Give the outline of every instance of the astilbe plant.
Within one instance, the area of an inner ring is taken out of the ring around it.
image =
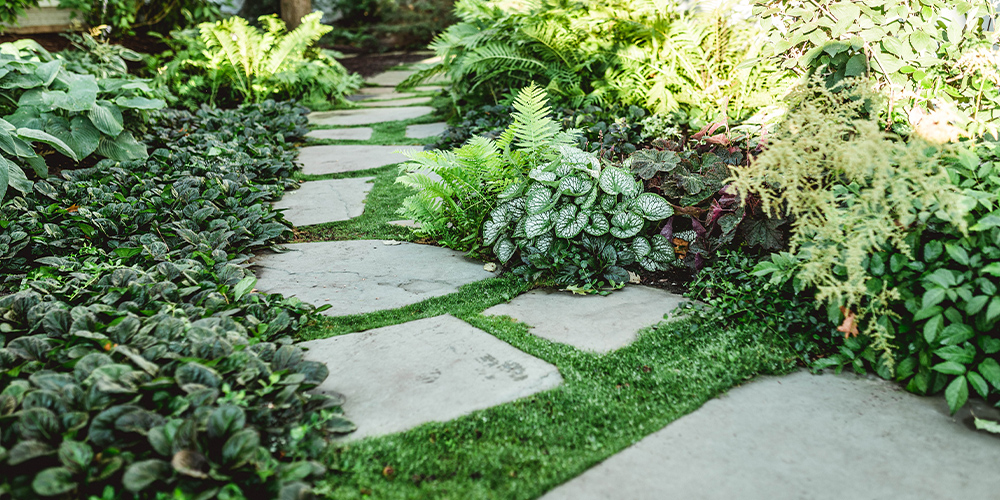
[[[855,334],[854,321],[872,338],[874,351],[881,352],[886,365],[892,365],[889,301],[898,298],[898,291],[868,272],[866,264],[870,255],[893,247],[906,254],[908,233],[934,215],[964,230],[968,199],[948,182],[948,176],[941,163],[942,149],[917,138],[908,142],[884,131],[878,122],[879,98],[861,80],[848,87],[847,81],[829,90],[823,83],[815,80],[793,92],[789,99],[790,110],[769,143],[767,151],[745,168],[734,170],[733,186],[741,196],[759,195],[764,212],[791,218],[791,250],[800,260],[795,277],[817,290],[817,299],[841,306],[850,324],[847,332]]]

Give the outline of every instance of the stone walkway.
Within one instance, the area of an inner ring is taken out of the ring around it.
[[[949,417],[942,398],[920,398],[901,391],[894,383],[857,377],[797,373],[783,378],[765,378],[735,389],[546,494],[545,499],[697,499],[970,498],[995,498],[1000,486],[995,464],[1000,463],[1000,439],[968,430],[968,414]],[[427,422],[444,421],[554,388],[564,383],[557,367],[530,355],[453,316],[443,315],[356,333],[302,343],[308,358],[326,363],[332,374],[318,390],[345,393],[345,415],[358,423],[358,431],[343,438],[348,441],[403,431]],[[445,248],[393,241],[359,240],[289,244],[286,252],[262,254],[255,258],[259,290],[294,296],[317,305],[330,304],[324,315],[342,316],[392,310],[458,291],[461,286],[493,277],[481,264]],[[574,295],[550,290],[535,290],[483,311],[483,315],[507,317],[527,324],[532,335],[592,353],[606,354],[633,343],[639,330],[658,323],[682,298],[660,289],[630,286],[607,297]],[[296,227],[360,217],[373,177],[308,181],[276,204]],[[392,71],[373,77],[353,100],[370,107],[309,114],[312,125],[356,126],[421,117],[433,112],[416,93],[397,93],[393,87],[410,72]],[[401,151],[420,147],[342,144],[304,147],[298,157],[306,175],[323,175],[371,169],[404,161]],[[308,138],[364,142],[372,137],[372,127],[313,130]],[[444,123],[407,126],[406,137],[427,138],[444,132]],[[991,409],[980,408],[976,415],[992,416]],[[418,86],[416,92],[438,89]],[[394,221],[410,227],[413,221]]]

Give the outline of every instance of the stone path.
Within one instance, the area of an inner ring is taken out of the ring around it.
[[[725,394],[543,496],[543,500],[690,499],[720,500],[847,499],[952,499],[997,498],[1000,487],[997,465],[1000,461],[1000,439],[970,430],[968,410],[952,419],[942,398],[920,397],[903,391],[898,385],[883,380],[849,375],[816,375],[800,372],[784,377],[764,377]],[[975,413],[981,417],[997,413],[983,405]]]
[[[559,386],[562,379],[556,367],[522,352],[487,333],[449,315],[445,315],[357,333],[302,343],[308,359],[326,362],[331,374],[320,390],[339,392],[346,396],[345,413],[357,423],[359,429],[347,436],[348,440],[401,431],[426,422],[449,420],[477,410],[511,401]]]
[[[1000,490],[1000,476],[996,476],[1000,439],[970,430],[968,413],[949,418],[942,398],[920,398],[901,391],[895,383],[856,377],[797,373],[783,378],[766,377],[735,389],[544,495],[550,500],[695,498],[699,499],[994,498]],[[343,439],[354,440],[402,431],[427,422],[444,421],[560,386],[563,381],[558,369],[448,314],[301,344],[308,358],[326,363],[332,374],[318,390],[345,393],[345,414],[359,425],[357,431]],[[324,313],[336,317],[395,309],[456,292],[461,286],[493,277],[481,264],[446,248],[395,241],[359,240],[289,244],[286,252],[261,254],[254,259],[259,291],[277,292],[330,308]],[[680,297],[658,289],[630,286],[609,296],[579,296],[551,290],[535,290],[483,311],[484,315],[507,316],[527,324],[532,335],[601,355],[625,348],[636,340],[637,332],[658,322],[681,301]],[[371,177],[306,182],[275,205],[298,226],[350,219],[362,215]],[[311,124],[351,127],[421,117],[433,112],[413,93],[399,93],[394,89],[410,72],[392,71],[372,78],[354,99],[374,107],[309,114]],[[305,174],[317,175],[369,169],[405,161],[397,151],[423,148],[388,145],[330,145],[303,147],[299,157]],[[370,140],[371,127],[313,130],[308,138],[337,140]],[[407,126],[406,137],[427,138],[444,132],[445,123]],[[991,408],[977,408],[978,416],[998,416]],[[423,86],[414,91],[438,91],[441,87]],[[391,222],[412,228],[413,221]]]

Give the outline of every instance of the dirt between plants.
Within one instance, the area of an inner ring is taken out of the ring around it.
[[[355,72],[366,78],[383,72],[393,67],[403,64],[408,64],[417,62],[428,58],[433,55],[426,51],[420,51],[416,52],[393,52],[381,54],[368,54],[362,53],[338,60],[339,62],[351,72]],[[349,48],[337,46],[333,48],[347,54],[352,50]]]

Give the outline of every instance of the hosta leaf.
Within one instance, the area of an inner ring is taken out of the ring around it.
[[[504,263],[508,262],[513,255],[516,249],[515,244],[507,237],[496,242],[493,249],[494,253],[500,262]]]
[[[577,207],[571,204],[567,204],[561,208],[555,217],[554,231],[557,237],[568,239],[573,238],[579,234],[587,224],[589,219],[589,213],[585,212],[578,213]]]
[[[533,214],[528,215],[525,219],[525,226],[526,236],[529,238],[534,238],[548,231],[552,227],[551,219],[554,212],[551,209],[541,213]]]
[[[159,99],[152,99],[141,97],[128,97],[120,96],[114,102],[119,106],[125,108],[149,110],[161,109],[166,105],[164,101]]]
[[[113,140],[103,136],[97,149],[97,153],[107,158],[117,161],[126,161],[147,158],[146,146],[138,142],[129,131],[123,131],[117,136]]]
[[[630,238],[636,235],[643,228],[643,219],[639,216],[630,212],[619,212],[612,217],[610,231],[611,235],[617,238],[622,239]]]
[[[116,137],[124,131],[123,122],[124,124],[123,116],[120,109],[109,101],[96,101],[89,111],[88,116],[93,125],[101,132],[111,137]]]
[[[632,174],[616,167],[608,167],[600,174],[599,184],[602,190],[607,193],[613,195],[622,194],[629,198],[637,196],[641,188],[638,182],[634,180]]]
[[[662,197],[653,193],[642,193],[633,201],[632,206],[645,218],[652,221],[663,220],[674,214],[673,206]]]
[[[163,460],[155,459],[149,459],[136,462],[130,465],[125,471],[122,478],[122,484],[130,491],[137,493],[145,489],[158,480],[165,479],[169,477],[172,471],[171,464]]]
[[[40,130],[28,128],[21,128],[16,131],[18,135],[27,140],[44,143],[52,147],[57,151],[75,161],[79,161],[79,159],[74,151],[62,140],[46,132]]]
[[[32,488],[36,494],[43,496],[55,496],[64,494],[73,490],[77,487],[77,483],[73,479],[73,472],[67,468],[61,467],[53,467],[41,471],[37,474],[32,482]]]

